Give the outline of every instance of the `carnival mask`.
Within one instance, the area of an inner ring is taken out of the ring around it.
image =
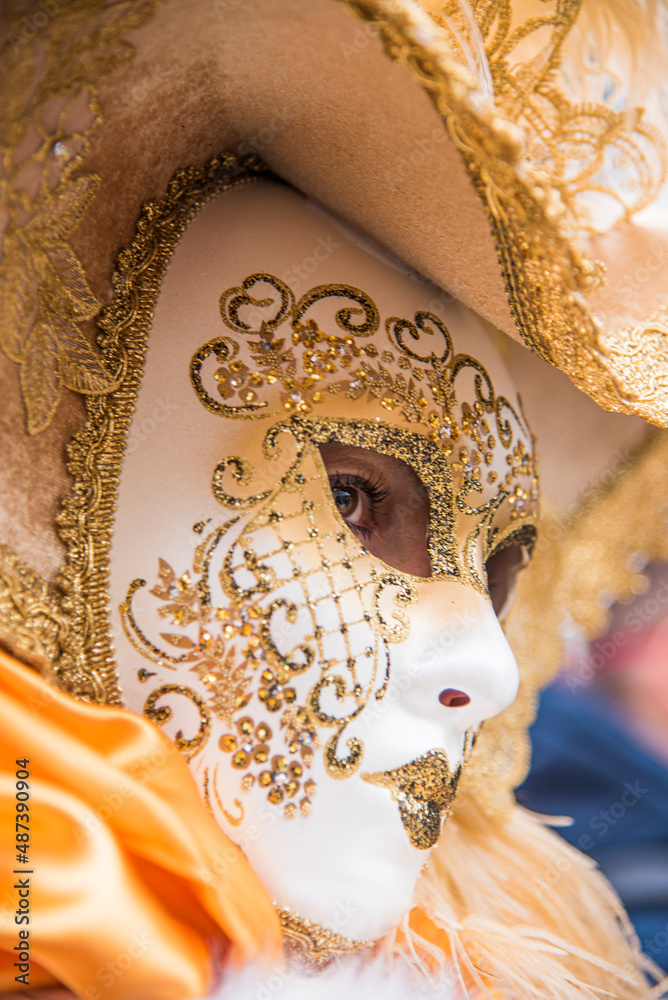
[[[347,938],[377,940],[398,922],[410,905],[417,877],[439,835],[481,723],[513,702],[518,672],[491,603],[486,572],[495,556],[532,543],[536,485],[532,440],[512,385],[495,349],[475,315],[385,256],[279,181],[242,177],[202,207],[174,249],[167,225],[153,238],[172,255],[153,311],[145,359],[132,357],[138,389],[120,476],[110,561],[112,634],[125,703],[163,726],[187,758],[204,799],[223,830],[243,848],[288,923],[304,919]],[[142,287],[154,290],[149,268]]]

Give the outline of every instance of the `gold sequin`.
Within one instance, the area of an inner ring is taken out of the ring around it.
[[[268,430],[263,447],[265,460],[276,461],[276,491],[252,489],[257,470],[246,458],[228,456],[212,471],[214,495],[233,516],[223,527],[208,531],[205,522],[195,524],[199,541],[192,566],[179,574],[162,560],[152,594],[173,623],[162,638],[144,636],[132,612],[133,589],[124,605],[124,623],[136,646],[156,667],[159,686],[163,671],[188,663],[206,694],[201,700],[210,716],[223,719],[229,727],[223,766],[232,767],[235,754],[241,790],[249,790],[254,779],[283,806],[293,799],[307,815],[316,783],[300,774],[276,781],[267,761],[281,743],[286,757],[309,769],[315,752],[323,752],[329,771],[343,777],[360,767],[362,744],[346,738],[346,728],[372,697],[383,698],[390,670],[389,645],[407,633],[411,580],[373,571],[374,563],[333,510],[319,453],[309,454],[309,445],[338,437],[382,450],[382,432],[394,434],[393,442],[449,512],[465,510],[473,520],[485,519],[485,539],[493,546],[495,538],[490,512],[468,507],[461,493],[463,483],[453,484],[446,460],[453,441],[473,455],[477,422],[485,418],[495,430],[499,448],[510,449],[531,438],[521,415],[495,394],[488,376],[472,358],[452,353],[443,323],[425,312],[411,319],[420,340],[404,325],[400,335],[413,357],[393,345],[409,363],[404,384],[394,379],[390,390],[424,433],[359,421],[326,421],[297,404]],[[186,223],[213,194],[229,186],[232,174],[240,184],[253,180],[264,168],[253,162],[245,168],[230,158],[218,158],[202,171],[183,172],[167,197],[152,206],[129,253],[122,258],[116,297],[102,319],[110,362],[122,354],[128,359],[123,391],[91,407],[86,429],[72,448],[72,469],[78,482],[77,500],[69,500],[61,523],[74,555],[64,581],[79,601],[84,579],[94,612],[92,619],[81,616],[92,663],[112,664],[106,616],[106,578],[117,477],[161,274]],[[252,381],[258,404],[265,400],[269,385],[276,394],[308,391],[309,406],[319,403],[315,395],[343,373],[341,390],[378,401],[386,390],[375,377],[381,373],[382,357],[375,345],[363,340],[381,326],[377,308],[365,293],[350,286],[328,286],[317,301],[335,303],[336,333],[316,328],[306,313],[315,300],[309,291],[298,301],[279,285],[278,307],[255,332],[243,332],[245,288],[226,297],[221,306],[234,336],[206,346],[194,365],[205,380],[209,362],[228,368],[219,381],[221,405],[230,406]],[[317,621],[317,603],[310,594],[310,573],[301,569],[297,538],[321,545],[313,518],[324,510],[338,522],[331,533],[339,554],[322,553],[318,569],[328,578],[343,647],[340,660],[324,662],[322,648],[328,637]],[[255,532],[270,527],[292,566],[291,582],[302,588],[301,604],[266,600],[282,581],[255,542]],[[446,574],[449,567],[473,583],[470,567],[459,558],[447,517],[430,532],[430,554],[437,573]],[[304,636],[291,650],[276,647],[274,623],[300,615]],[[302,705],[293,702],[292,677],[309,669],[317,656],[324,669]],[[339,568],[349,576],[349,593],[360,609],[355,644],[351,645],[350,609],[341,609],[341,588],[331,581]],[[453,393],[455,383],[467,367],[476,371],[474,398],[459,405]],[[230,607],[212,607],[209,583],[213,560]],[[397,609],[391,625],[374,606],[373,595],[384,589]],[[92,450],[105,456],[106,472],[101,491],[86,457]],[[246,747],[235,721],[251,711],[254,728]],[[259,358],[250,366],[236,348],[247,336]],[[306,363],[299,373],[311,386],[290,386],[292,360]],[[266,701],[255,700],[262,671],[271,672]],[[225,542],[225,532],[242,518],[243,530],[235,546]],[[323,694],[340,696],[340,715],[324,710]],[[266,743],[257,738],[257,724],[275,730]],[[296,444],[288,459],[281,445],[287,433]],[[81,516],[79,496],[92,497],[84,520]],[[443,367],[430,379],[431,353]],[[289,314],[289,336],[281,338],[279,326]],[[294,781],[304,785],[287,796],[285,786]],[[367,673],[363,684],[357,675],[358,659]],[[294,535],[295,517],[304,520],[304,529]],[[132,341],[126,332],[129,315],[133,316]],[[139,306],[133,288],[141,274]],[[357,374],[364,386],[353,387]]]

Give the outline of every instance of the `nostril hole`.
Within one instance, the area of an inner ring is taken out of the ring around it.
[[[439,702],[446,707],[461,707],[470,703],[470,697],[465,693],[457,689],[450,688],[443,690],[439,696]]]

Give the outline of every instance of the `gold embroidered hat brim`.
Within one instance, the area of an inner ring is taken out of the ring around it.
[[[623,223],[607,238],[573,240],[575,207],[567,218],[565,202],[578,194],[563,180],[564,166],[547,167],[546,158],[561,159],[558,129],[544,145],[540,172],[534,169],[526,147],[536,139],[525,126],[537,109],[539,89],[559,62],[563,34],[574,26],[579,4],[570,4],[567,11],[536,5],[551,34],[544,73],[528,78],[525,113],[510,121],[513,104],[501,92],[527,74],[527,65],[517,62],[511,74],[512,29],[505,28],[507,69],[492,77],[494,96],[485,89],[485,70],[471,68],[454,48],[458,17],[446,17],[444,5],[392,0],[290,0],[279,5],[260,0],[215,5],[166,3],[137,35],[137,70],[150,75],[161,51],[179,54],[156,92],[168,110],[156,116],[157,131],[143,139],[169,151],[170,168],[185,165],[187,152],[173,157],[176,126],[213,153],[233,143],[237,151],[256,151],[276,173],[365,230],[392,252],[560,369],[605,408],[635,413],[663,425],[668,417],[667,369],[663,354],[666,298],[656,268],[634,293],[619,280],[622,271],[632,276],[652,248],[659,258],[668,247],[668,231]],[[590,156],[603,156],[607,145],[600,133],[602,117],[607,127],[608,152],[624,139],[632,160],[634,144],[649,146],[641,124],[613,122],[598,107],[587,120]],[[211,75],[205,96],[189,85],[187,122],[178,113],[177,80],[189,80],[203,61]],[[590,248],[612,274],[612,284],[595,293],[596,267],[580,251]],[[646,157],[644,200],[662,173],[662,165]],[[565,113],[560,94],[562,117],[587,118],[576,103]],[[526,12],[522,27],[516,22],[516,46],[530,24]],[[593,306],[586,306],[582,293],[593,292]],[[606,317],[600,329],[596,313]]]
[[[635,413],[663,425],[668,415],[667,369],[662,353],[666,299],[659,280],[642,282],[642,295],[630,294],[618,279],[618,261],[638,265],[647,256],[649,243],[659,255],[668,247],[668,232],[625,225],[614,232],[611,253],[604,237],[597,237],[593,249],[614,273],[613,290],[597,292],[593,309],[582,296],[596,287],[595,267],[568,236],[564,199],[576,197],[563,179],[564,166],[546,173],[545,156],[560,159],[558,131],[542,152],[541,171],[533,170],[522,125],[537,111],[539,84],[550,78],[580,5],[538,11],[551,36],[544,72],[529,78],[526,113],[517,115],[519,127],[507,117],[513,105],[499,92],[528,74],[526,64],[493,76],[494,100],[484,84],[485,70],[465,66],[451,29],[460,27],[457,18],[443,16],[446,7],[409,0],[289,0],[280,4],[259,0],[214,4],[164,3],[150,22],[136,34],[137,56],[133,72],[150,79],[167,50],[174,61],[158,82],[150,115],[144,107],[126,121],[134,137],[126,146],[123,185],[133,172],[139,130],[152,167],[159,147],[165,179],[196,149],[207,156],[230,146],[258,153],[276,173],[368,232],[393,253],[557,367],[605,408]],[[603,157],[606,143],[599,134],[603,117],[610,148],[625,139],[627,152],[647,139],[641,127],[613,122],[598,107],[588,120],[589,155]],[[505,29],[506,63],[512,64],[513,29],[526,46],[528,19]],[[647,155],[644,194],[657,186],[662,167]],[[109,80],[112,91],[128,90],[132,83]],[[574,122],[586,116],[575,103],[569,110]],[[596,309],[607,317],[599,333]]]
[[[76,38],[88,32],[88,45],[102,49],[105,57],[70,66],[72,94],[66,95],[67,64],[61,65],[54,92],[69,109],[53,135],[56,157],[72,158],[61,176],[57,204],[41,204],[32,251],[56,246],[79,259],[60,267],[59,280],[67,285],[65,296],[36,289],[40,267],[22,268],[27,244],[7,236],[5,351],[20,367],[31,432],[49,425],[62,387],[95,394],[111,384],[91,357],[77,366],[71,333],[60,335],[63,322],[89,320],[109,293],[109,277],[117,250],[129,242],[142,203],[161,194],[177,167],[198,166],[223,149],[257,154],[278,174],[366,231],[392,252],[564,372],[601,405],[664,425],[668,408],[665,313],[659,265],[668,249],[667,230],[624,222],[605,236],[589,237],[574,205],[584,186],[601,187],[593,167],[579,184],[567,179],[569,149],[574,162],[588,150],[594,161],[622,147],[640,175],[634,208],[652,201],[663,177],[660,136],[637,117],[547,94],[578,13],[579,3],[538,5],[540,18],[518,20],[511,4],[474,5],[479,25],[463,24],[464,8],[402,0],[218,0],[214,3],[145,0],[132,6],[77,3],[37,34],[14,35],[6,64],[12,99],[4,117],[13,126],[27,111],[42,111],[24,68],[52,34]],[[582,252],[588,246],[609,267],[613,282],[596,292],[597,270]],[[530,124],[540,111],[545,133],[540,150]],[[572,137],[584,120],[588,138],[581,149]],[[119,26],[137,53],[129,63],[124,49]],[[99,91],[102,113],[83,93]],[[29,322],[40,308],[39,337]],[[529,58],[517,54],[529,38]],[[10,176],[9,203],[18,190]]]

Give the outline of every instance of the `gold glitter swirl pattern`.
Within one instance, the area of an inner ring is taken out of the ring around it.
[[[307,774],[315,751],[331,743],[330,762],[335,769],[347,763],[345,720],[359,712],[370,698],[382,698],[389,678],[389,650],[374,616],[373,595],[381,577],[361,576],[366,554],[335,513],[332,536],[339,548],[335,567],[330,565],[310,532],[319,507],[332,513],[331,495],[320,480],[324,470],[308,447],[317,435],[327,438],[327,424],[301,412],[294,426],[270,428],[264,448],[267,461],[281,458],[281,504],[252,487],[254,469],[230,465],[222,472],[220,500],[258,498],[256,505],[224,508],[232,515],[224,526],[206,533],[204,522],[194,526],[201,539],[191,566],[175,568],[160,562],[154,599],[163,606],[170,626],[146,644],[140,637],[141,623],[124,621],[152,668],[137,670],[138,680],[151,690],[169,680],[170,657],[182,665],[188,661],[193,674],[192,686],[211,715],[211,722],[239,740],[238,720],[253,716],[252,750],[264,745],[257,727],[269,724],[275,745],[266,761],[253,758],[247,768],[238,768],[243,790],[267,771],[263,781],[288,816],[298,809],[307,814],[316,787]],[[52,636],[39,614],[14,614],[27,579],[13,576],[7,589],[11,598],[11,632],[44,645],[56,665],[58,684],[79,698],[120,703],[109,629],[107,587],[109,555],[121,463],[143,368],[144,352],[162,276],[174,248],[190,219],[207,201],[228,187],[253,181],[265,171],[255,159],[242,163],[231,156],[220,156],[201,170],[178,171],[163,198],[144,207],[133,243],[119,258],[112,303],[101,314],[100,350],[107,369],[122,372],[119,390],[105,396],[88,396],[86,427],[71,443],[69,465],[76,484],[58,521],[70,558],[55,587],[47,587],[49,606],[59,620]],[[339,662],[328,671],[344,680],[346,694],[341,713],[328,712],[330,727],[316,721],[305,697],[290,702],[296,677],[290,666],[304,665],[304,647],[318,650],[324,634],[319,618],[318,588],[357,603],[357,613],[339,619],[354,626],[347,634],[335,628],[341,644]],[[267,619],[269,602],[262,586],[247,608],[233,601],[224,610],[210,597],[213,582],[243,591],[241,568],[255,567],[267,582],[284,579],[270,551],[288,552],[303,540],[313,546],[319,577],[310,565],[289,581],[298,591],[292,603],[300,607],[300,638],[288,646],[278,641],[287,609],[275,609],[275,620]],[[468,451],[453,453],[470,480],[483,476],[491,438],[501,440],[496,411],[486,412],[489,388],[481,386],[481,399],[463,403],[457,420],[463,436],[454,443]],[[401,337],[415,355],[451,358],[441,346],[443,333],[423,320],[420,342],[405,327]],[[237,545],[234,562],[223,559],[254,517],[258,532],[271,524],[276,545]],[[375,320],[369,309],[339,318],[351,328]],[[274,755],[301,766],[303,774],[272,767]],[[445,566],[445,537],[433,541],[436,563]],[[373,440],[369,428],[349,427],[359,444]],[[530,434],[522,424],[512,433],[530,449]],[[522,473],[511,451],[508,475],[515,479]],[[444,449],[431,439],[429,443],[443,465]],[[172,692],[156,708],[168,708],[179,695]],[[353,298],[335,312],[363,307]],[[449,428],[430,428],[445,443]],[[518,513],[517,526],[523,525],[529,504]],[[300,785],[292,798],[285,789],[293,781]],[[282,442],[285,434],[294,445],[292,452]],[[309,417],[309,427],[298,429],[298,422]],[[33,591],[37,595],[43,582],[36,579]],[[405,361],[416,369],[420,363],[406,357]]]
[[[194,691],[186,686],[174,684],[165,684],[153,690],[146,700],[144,707],[144,714],[151,720],[159,725],[163,725],[171,719],[173,713],[170,707],[157,705],[158,700],[167,695],[180,695],[190,700],[197,709],[199,716],[199,727],[195,736],[189,739],[184,736],[181,730],[177,732],[174,741],[176,746],[184,755],[188,761],[203,748],[208,738],[211,726],[211,716],[202,698]]]
[[[319,971],[340,957],[361,953],[374,947],[374,942],[356,941],[342,936],[310,921],[281,907],[278,912],[284,936],[284,947],[291,964],[304,967],[313,971]]]
[[[165,560],[160,560],[159,583],[150,593],[160,601],[160,614],[174,623],[169,632],[160,633],[161,644],[145,635],[132,610],[132,598],[144,581],[133,581],[120,610],[124,626],[136,649],[160,669],[169,669],[174,662],[188,663],[207,692],[206,709],[236,730],[223,735],[219,746],[242,775],[241,788],[246,791],[257,781],[273,805],[281,805],[286,816],[309,811],[316,784],[304,774],[321,742],[318,729],[335,729],[325,748],[324,762],[331,775],[344,778],[358,768],[364,750],[360,741],[348,740],[348,751],[339,752],[339,740],[349,723],[362,712],[382,676],[382,691],[389,671],[387,641],[376,633],[373,609],[375,592],[382,584],[366,552],[334,511],[319,456],[307,448],[306,428],[286,423],[298,444],[300,460],[291,462],[271,497],[260,503],[240,532],[237,518],[206,536],[197,548],[194,563],[209,579],[185,573],[178,577]],[[318,659],[321,673],[300,705],[294,683]],[[220,587],[232,606],[216,607],[209,602],[215,550],[221,550],[216,562]],[[328,515],[331,529],[326,540],[315,521],[317,512]],[[181,628],[197,623],[200,640],[191,639]],[[335,535],[340,558],[334,560],[331,534]],[[269,724],[270,714],[278,714],[280,725]],[[275,595],[275,591],[290,593],[290,598]],[[330,655],[338,643],[339,657]],[[285,634],[293,637],[286,649]],[[329,643],[329,659],[323,649]]]
[[[210,412],[233,419],[267,417],[283,414],[308,415],[339,393],[352,402],[375,403],[385,424],[387,412],[400,414],[405,422],[423,427],[430,441],[445,456],[452,456],[454,469],[462,473],[468,491],[481,491],[483,482],[493,484],[499,480],[498,471],[484,469],[493,463],[497,447],[512,452],[507,475],[499,483],[499,489],[508,493],[513,517],[536,510],[537,490],[531,436],[523,416],[502,396],[497,396],[485,366],[466,353],[455,353],[446,323],[430,312],[418,311],[413,320],[394,316],[385,321],[389,349],[380,351],[376,343],[355,340],[361,334],[365,339],[380,328],[379,309],[364,291],[344,284],[323,284],[307,291],[299,300],[281,278],[259,271],[221,294],[221,316],[230,330],[246,339],[215,338],[196,351],[190,365],[191,382],[199,399]],[[242,458],[227,458],[214,482],[214,490],[225,506],[245,506],[247,501],[230,499],[218,482],[228,465],[234,465],[239,483],[243,475]],[[322,331],[313,318],[303,319],[311,305],[330,301],[335,309],[333,325]],[[465,374],[473,375],[473,400],[458,400],[457,388]],[[285,337],[275,336],[283,324],[289,325]],[[342,306],[340,299],[356,302],[356,306]],[[223,364],[205,366],[214,358]],[[395,363],[400,370],[393,372],[388,366]],[[332,332],[337,326],[345,335]]]
[[[160,634],[161,643],[145,635],[132,610],[132,597],[143,581],[132,582],[120,610],[123,624],[136,649],[159,668],[170,669],[173,663],[188,663],[207,693],[207,708],[228,727],[218,744],[239,773],[242,792],[258,784],[286,817],[309,812],[316,783],[305,775],[319,746],[330,777],[343,780],[358,771],[365,753],[361,739],[346,736],[347,726],[363,712],[371,698],[383,699],[390,673],[390,644],[406,641],[411,628],[407,611],[416,600],[415,578],[386,566],[368,553],[334,508],[317,445],[333,440],[398,456],[412,467],[431,495],[429,545],[434,579],[456,579],[487,593],[467,552],[482,538],[484,555],[533,530],[528,516],[514,520],[502,531],[493,524],[493,514],[509,499],[506,493],[476,508],[466,502],[476,477],[464,473],[457,491],[444,453],[424,435],[405,428],[365,421],[294,415],[268,428],[263,447],[264,455],[277,464],[274,489],[259,497],[254,507],[209,532],[196,547],[192,570],[177,576],[165,560],[159,560],[159,584],[150,591],[160,602],[159,613],[178,626]],[[251,489],[255,472],[248,466],[241,477],[232,463],[231,477]],[[472,520],[465,540],[458,539],[458,514]],[[231,605],[216,607],[211,598],[214,582]],[[317,663],[319,672],[298,690],[298,682]],[[182,629],[197,623],[199,639]]]
[[[0,105],[0,193],[6,220],[0,276],[0,349],[19,367],[21,392],[25,403],[28,433],[37,434],[51,424],[64,388],[83,394],[104,394],[117,387],[115,369],[107,366],[82,332],[81,323],[94,317],[101,306],[89,287],[82,267],[70,244],[70,237],[90,208],[100,185],[99,176],[79,172],[102,118],[98,89],[103,79],[134,54],[123,36],[148,21],[161,0],[141,0],[132,4],[99,0],[69,0],[31,37],[5,45]]]

